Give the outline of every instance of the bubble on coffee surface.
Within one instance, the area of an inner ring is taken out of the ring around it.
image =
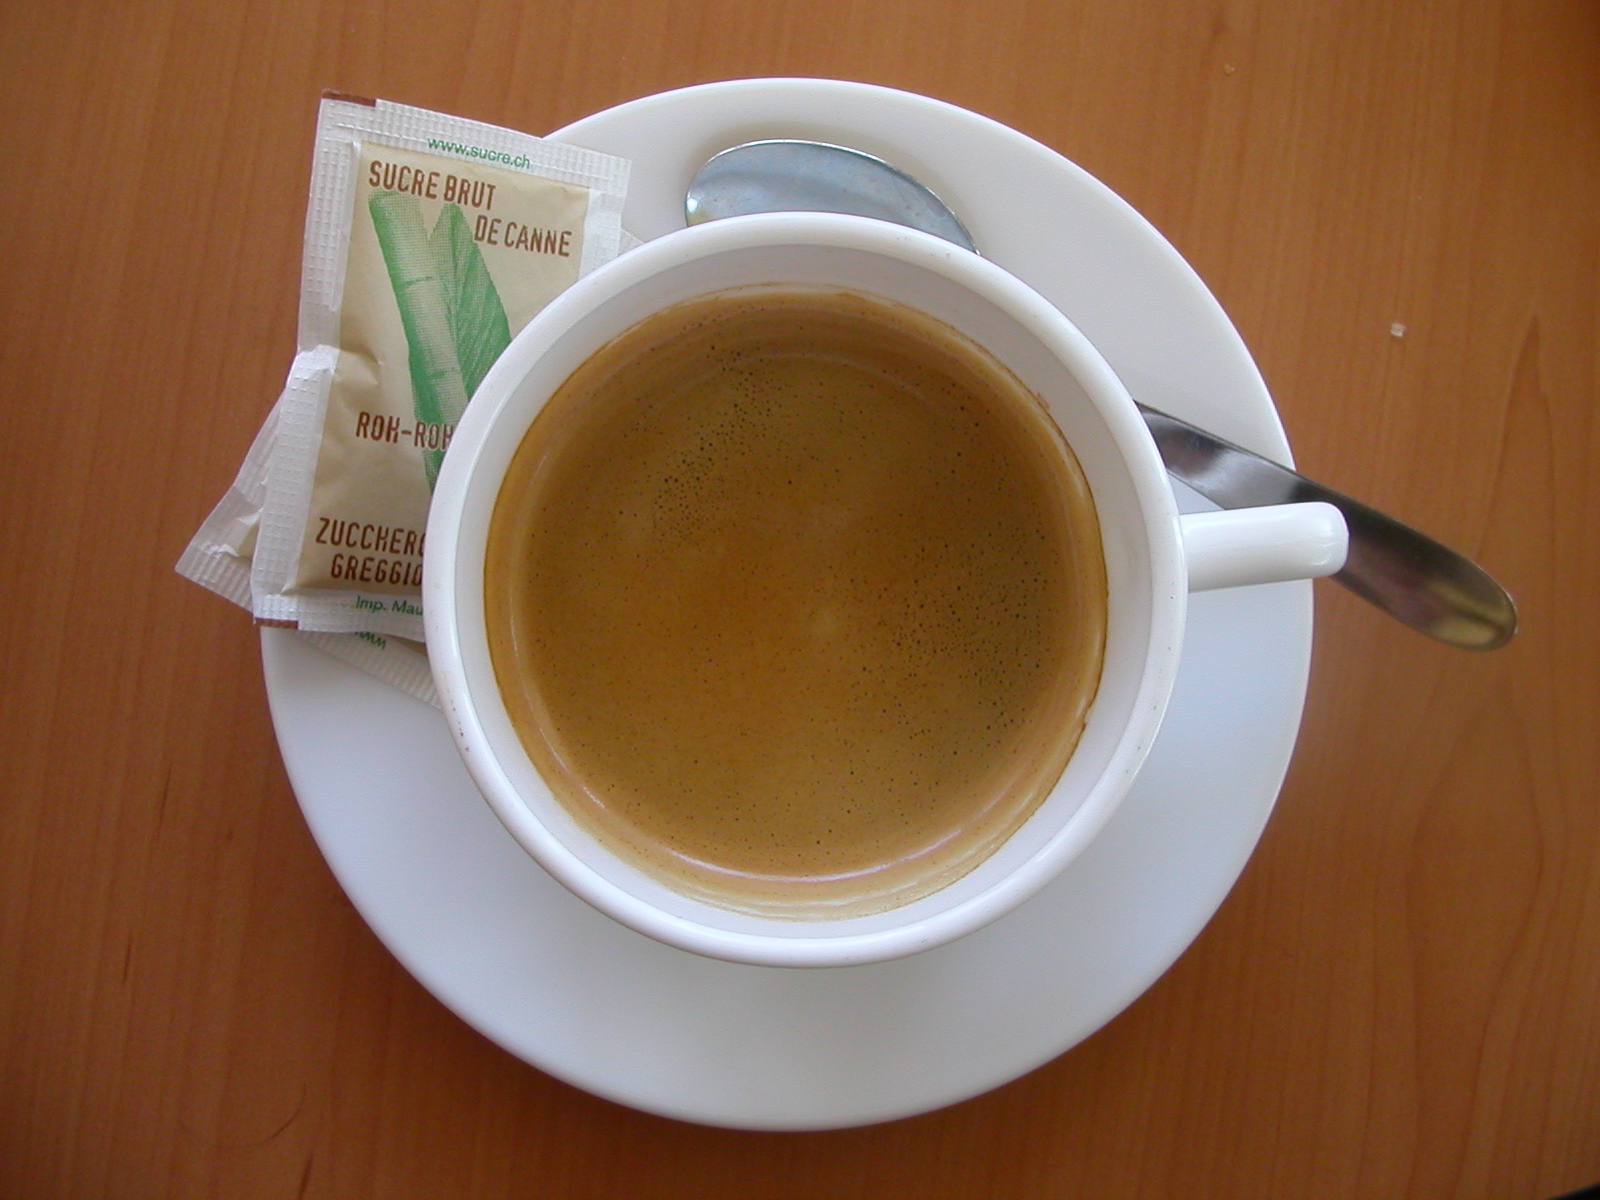
[[[495,514],[486,591],[495,663],[516,726],[538,768],[580,823],[642,868],[721,905],[797,916],[871,911],[915,898],[972,869],[1030,814],[1062,770],[1097,682],[1104,634],[1104,569],[1088,490],[1038,402],[981,351],[910,310],[848,294],[784,291],[705,298],[657,315],[594,356],[552,399],[520,448]]]

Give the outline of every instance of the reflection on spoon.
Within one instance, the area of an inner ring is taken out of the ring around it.
[[[1346,518],[1350,539],[1347,565],[1331,578],[1407,625],[1450,645],[1486,651],[1508,643],[1516,629],[1516,609],[1510,596],[1482,568],[1411,527],[1244,448],[1141,404],[1141,408],[1169,473],[1225,509],[1322,499],[1337,506]],[[948,207],[919,181],[880,159],[847,147],[797,140],[765,140],[734,147],[711,158],[692,180],[684,204],[689,224],[758,212],[819,211],[878,218],[920,230],[977,252],[970,235]]]
[[[750,142],[713,156],[697,173],[686,196],[686,216],[690,225],[735,215],[768,212],[816,211],[871,217],[919,229],[976,252],[976,247],[963,225],[940,199],[919,181],[882,160],[851,148],[790,139]]]

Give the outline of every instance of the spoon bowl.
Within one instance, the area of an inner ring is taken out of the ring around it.
[[[781,139],[750,142],[715,155],[697,173],[687,194],[685,209],[688,223],[695,224],[730,216],[766,212],[811,211],[870,217],[919,229],[977,253],[969,233],[947,205],[918,180],[881,159],[847,147],[817,142]]]

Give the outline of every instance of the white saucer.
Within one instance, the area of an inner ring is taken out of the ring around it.
[[[290,778],[318,843],[353,902],[397,958],[443,1003],[506,1050],[574,1085],[640,1109],[690,1121],[760,1129],[814,1129],[870,1123],[927,1111],[986,1091],[1049,1061],[1111,1020],[1172,964],[1216,910],[1250,855],[1280,787],[1300,720],[1311,642],[1311,585],[1292,583],[1195,596],[1182,666],[1166,724],[1132,793],[1092,847],[1040,895],[989,928],[911,960],[817,972],[737,966],[663,947],[600,916],[547,877],[500,826],[465,774],[439,713],[281,630],[262,630],[263,658],[274,720]],[[682,224],[681,197],[692,172],[714,152],[754,137],[817,137],[876,152],[929,183],[960,214],[982,251],[1048,296],[1092,338],[1138,397],[1287,462],[1277,415],[1246,349],[1209,292],[1170,246],[1126,204],[1066,160],[1005,126],[929,99],[863,85],[811,80],[747,80],[658,95],[591,116],[554,136],[635,160],[625,225],[647,240]]]

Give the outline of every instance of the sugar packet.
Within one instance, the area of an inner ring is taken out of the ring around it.
[[[627,160],[409,106],[331,96],[321,106],[306,228],[298,354],[279,405],[251,566],[251,605],[257,619],[311,631],[374,634],[422,640],[421,565],[430,492],[456,423],[482,377],[516,332],[556,294],[619,252]]]
[[[358,604],[373,588],[307,589],[303,604],[295,591],[269,582],[288,574],[283,561],[303,554],[318,479],[335,494],[360,493],[364,485],[362,455],[350,453],[350,435],[392,448],[389,432],[407,428],[421,465],[399,494],[421,499],[421,515],[415,518],[418,563],[428,494],[453,422],[427,421],[412,393],[395,400],[395,336],[369,338],[387,347],[390,412],[362,409],[343,427],[329,426],[330,398],[350,398],[335,387],[344,358],[363,358],[363,343],[341,343],[349,258],[348,239],[357,229],[355,180],[343,179],[350,193],[340,233],[338,186],[341,160],[347,172],[377,163],[395,168],[387,177],[379,165],[375,181],[406,185],[366,192],[385,191],[415,198],[433,232],[425,241],[440,248],[449,268],[433,272],[442,287],[454,279],[455,318],[445,306],[450,336],[473,325],[461,302],[476,295],[481,313],[491,287],[505,312],[506,339],[571,280],[639,242],[620,227],[620,210],[627,179],[627,162],[491,126],[394,104],[328,95],[319,114],[318,153],[308,214],[298,353],[283,391],[258,432],[232,485],[200,527],[176,566],[179,573],[248,609],[256,609],[255,587],[262,586],[261,623],[295,625],[313,644],[431,704],[438,704],[415,614],[403,611],[416,590],[382,601]],[[548,212],[582,216],[563,227],[536,224],[508,195],[530,190],[522,175],[560,187],[545,193]],[[475,384],[500,344],[498,321],[491,316],[489,338],[469,339],[467,378]],[[412,244],[399,253],[422,254],[409,204],[384,196],[377,207],[389,213],[386,232],[409,228]],[[507,284],[497,249],[561,259],[542,272],[513,270]],[[267,543],[275,548],[264,586],[255,560],[264,520],[273,530]],[[472,224],[478,259],[459,237],[461,222],[447,206],[486,219]],[[371,367],[346,363],[364,383],[380,374],[376,355],[367,354]],[[409,336],[400,352],[407,384],[415,363]],[[517,173],[508,191],[484,163]],[[388,316],[409,334],[398,296]],[[391,605],[378,632],[371,614],[378,603]],[[479,259],[488,267],[488,286],[474,280]],[[281,458],[279,433],[287,425],[292,442]],[[432,165],[416,151],[420,143],[446,166]],[[323,620],[356,632],[327,632],[317,624]],[[312,487],[298,494],[282,484],[307,483]],[[337,335],[331,345],[317,339],[330,329]],[[372,437],[381,415],[383,439]]]

